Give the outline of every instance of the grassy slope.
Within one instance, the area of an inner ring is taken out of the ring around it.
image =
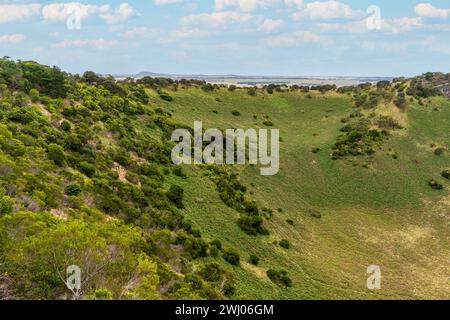
[[[230,93],[225,90],[207,94],[196,88],[170,93],[176,98],[170,104],[156,99],[163,108],[171,111],[175,119],[192,126],[194,120],[202,120],[205,128],[262,128],[263,114],[267,114],[281,132],[281,172],[275,177],[261,177],[257,168],[245,167],[241,176],[260,206],[274,209],[274,217],[267,224],[272,234],[268,237],[248,237],[236,225],[237,213],[223,204],[211,182],[196,167],[189,167],[189,180],[179,182],[186,185],[186,214],[209,239],[220,239],[225,245],[237,248],[245,261],[251,253],[261,257],[261,266],[254,267],[245,262],[233,271],[238,281],[237,298],[313,299],[328,298],[443,298],[450,296],[448,282],[450,197],[448,182],[443,182],[447,188],[442,192],[431,190],[426,183],[431,178],[439,178],[439,173],[450,166],[448,155],[436,157],[430,144],[449,146],[450,103],[437,99],[428,107],[413,106],[404,114],[398,115],[389,105],[382,111],[401,118],[408,129],[395,134],[374,157],[350,160],[332,161],[329,154],[342,125],[340,119],[352,113],[352,103],[348,97],[334,94],[325,96],[315,95],[310,100],[302,93],[285,93],[252,97],[243,92]],[[282,289],[272,284],[264,274],[268,268],[287,269],[295,284],[292,288]],[[372,264],[380,265],[383,273],[382,291],[374,292],[366,290],[366,267]],[[292,245],[290,251],[274,245],[273,240],[288,239]],[[323,219],[311,218],[308,212],[312,207],[322,213]],[[390,147],[399,155],[397,161],[388,155]],[[310,151],[317,146],[323,151],[315,155]],[[236,109],[242,113],[237,118],[230,113]],[[287,224],[286,219],[294,219],[294,227]]]

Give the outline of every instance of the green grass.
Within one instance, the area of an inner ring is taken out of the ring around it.
[[[203,121],[204,128],[263,128],[264,117],[268,117],[281,132],[281,172],[273,177],[260,177],[258,167],[240,167],[242,180],[260,206],[274,209],[274,217],[266,223],[271,235],[264,237],[251,237],[244,234],[236,224],[238,213],[224,205],[217,193],[213,184],[198,167],[186,167],[189,178],[180,182],[186,189],[186,215],[207,239],[220,239],[225,246],[238,249],[244,262],[239,269],[223,264],[233,272],[238,284],[235,299],[294,299],[365,298],[369,299],[418,298],[448,298],[450,291],[448,286],[449,236],[448,220],[450,211],[449,184],[438,177],[441,171],[450,167],[449,152],[439,157],[434,154],[430,144],[447,147],[450,140],[450,103],[440,98],[425,106],[411,105],[404,116],[408,124],[407,129],[394,134],[372,157],[360,157],[334,161],[330,157],[331,149],[342,126],[340,119],[348,116],[354,110],[349,96],[333,94],[313,94],[312,99],[301,93],[280,93],[251,97],[244,91],[230,93],[224,89],[211,93],[192,88],[171,92],[174,102],[168,103],[154,97],[153,101],[172,114],[176,120],[191,126],[195,120]],[[268,268],[287,269],[294,284],[292,288],[281,288],[271,283],[265,274]],[[366,268],[373,263],[382,267],[382,290],[374,292],[366,289]],[[431,178],[442,180],[446,190],[438,192],[429,188],[427,181]],[[262,259],[257,268],[245,262],[252,253]],[[288,238],[292,248],[287,251],[272,242]],[[322,213],[322,219],[312,218],[308,212],[312,208]],[[233,116],[232,110],[240,110],[240,116]],[[320,152],[315,154],[310,151],[314,148],[321,148]],[[287,218],[294,221],[293,227],[287,223]],[[398,155],[398,159],[392,159],[392,151]]]

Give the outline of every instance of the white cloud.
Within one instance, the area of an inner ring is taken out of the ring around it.
[[[301,9],[303,6],[303,0],[284,0],[284,3],[289,7],[298,7],[296,8]]]
[[[256,22],[262,20],[262,18],[251,14],[231,11],[224,11],[222,12],[205,13],[186,16],[182,18],[182,24],[187,25],[198,25],[209,28],[222,28],[227,27],[231,25],[242,25]]]
[[[90,48],[103,49],[108,48],[118,43],[114,40],[106,40],[102,38],[98,39],[94,39],[72,40],[65,40],[54,45],[56,47],[64,49],[73,48],[89,47]]]
[[[100,6],[96,5],[87,5],[77,2],[70,2],[68,3],[54,3],[44,6],[42,10],[42,16],[45,21],[64,21],[72,15],[76,13],[80,14],[80,18],[86,18],[91,15],[105,13],[111,10],[110,5],[104,5]]]
[[[272,5],[276,4],[280,2],[279,0],[215,0],[215,8],[218,10],[223,10],[227,8],[228,7],[238,7],[238,9],[242,11],[249,12],[262,8],[266,8]]]
[[[415,8],[415,13],[421,17],[432,18],[441,18],[445,19],[450,16],[450,9],[444,9],[438,8],[429,3],[419,3]]]
[[[54,3],[44,6],[42,10],[43,19],[46,21],[64,21],[77,12],[83,20],[84,19],[92,15],[97,15],[108,24],[119,24],[124,22],[133,16],[137,15],[138,13],[132,6],[127,3],[122,3],[118,8],[114,9],[109,5],[96,5],[84,4],[77,2],[71,2],[67,3]]]
[[[1,35],[0,38],[0,44],[13,44],[22,42],[26,37],[22,34],[12,34],[8,35]]]
[[[295,46],[307,42],[319,42],[323,40],[321,36],[312,32],[308,31],[297,31],[290,35],[264,38],[264,43],[271,47],[286,47]]]
[[[159,6],[160,5],[175,4],[180,3],[185,1],[183,0],[154,0],[155,5]]]
[[[112,12],[111,11],[104,13],[100,14],[100,16],[106,23],[111,25],[114,24],[118,24],[122,23],[126,21],[130,18],[139,14],[132,6],[127,3],[122,3],[119,7]]]
[[[397,18],[389,20],[382,20],[382,29],[394,33],[399,33],[412,31],[419,28],[423,27],[422,19],[419,17],[413,18],[405,17],[403,18]]]
[[[10,22],[12,21],[23,20],[31,16],[39,13],[41,7],[40,4],[26,4],[22,5],[10,4],[0,5],[0,23]]]
[[[270,32],[275,31],[279,29],[284,25],[284,21],[282,20],[265,19],[261,25],[259,29],[265,32]]]
[[[329,1],[319,2],[318,1],[306,4],[305,8],[302,10],[293,14],[292,16],[295,20],[299,20],[304,17],[315,20],[338,19],[354,19],[361,18],[365,16],[364,12],[360,10],[356,10],[352,9],[349,5],[333,0]]]
[[[401,18],[381,20],[381,31],[395,34],[400,33],[412,31],[423,27],[422,19],[419,17],[412,18],[406,17]],[[368,28],[366,19],[362,19],[364,20],[353,21],[342,23],[319,23],[318,26],[321,31],[326,32],[349,33],[363,33],[376,31]]]

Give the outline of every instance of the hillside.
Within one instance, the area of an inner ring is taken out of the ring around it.
[[[430,75],[413,79],[401,79],[338,89],[333,86],[302,87],[268,86],[261,89],[214,86],[198,80],[142,79],[117,81],[87,72],[80,77],[31,62],[16,62],[0,59],[0,298],[64,299],[73,297],[62,282],[68,265],[78,265],[83,271],[82,291],[77,298],[96,299],[434,299],[450,297],[448,282],[450,251],[450,173],[449,143],[450,139],[450,101],[429,83],[434,79]],[[202,120],[205,128],[280,128],[280,171],[276,176],[261,177],[257,166],[174,166],[170,161],[171,134],[175,128],[192,128],[194,120]],[[380,265],[382,272],[382,290],[370,291],[366,287],[368,265]]]

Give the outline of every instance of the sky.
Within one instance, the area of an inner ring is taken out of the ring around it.
[[[15,0],[11,1],[0,0],[0,56],[9,56],[13,59],[32,60],[48,65],[56,65],[68,72],[79,73],[89,70],[104,74],[133,74],[143,71],[162,73],[193,74],[218,74],[300,76],[411,76],[430,71],[450,72],[450,0],[402,0],[398,1],[386,0],[311,1],[307,0],[166,0],[108,1],[87,0],[87,2]]]

